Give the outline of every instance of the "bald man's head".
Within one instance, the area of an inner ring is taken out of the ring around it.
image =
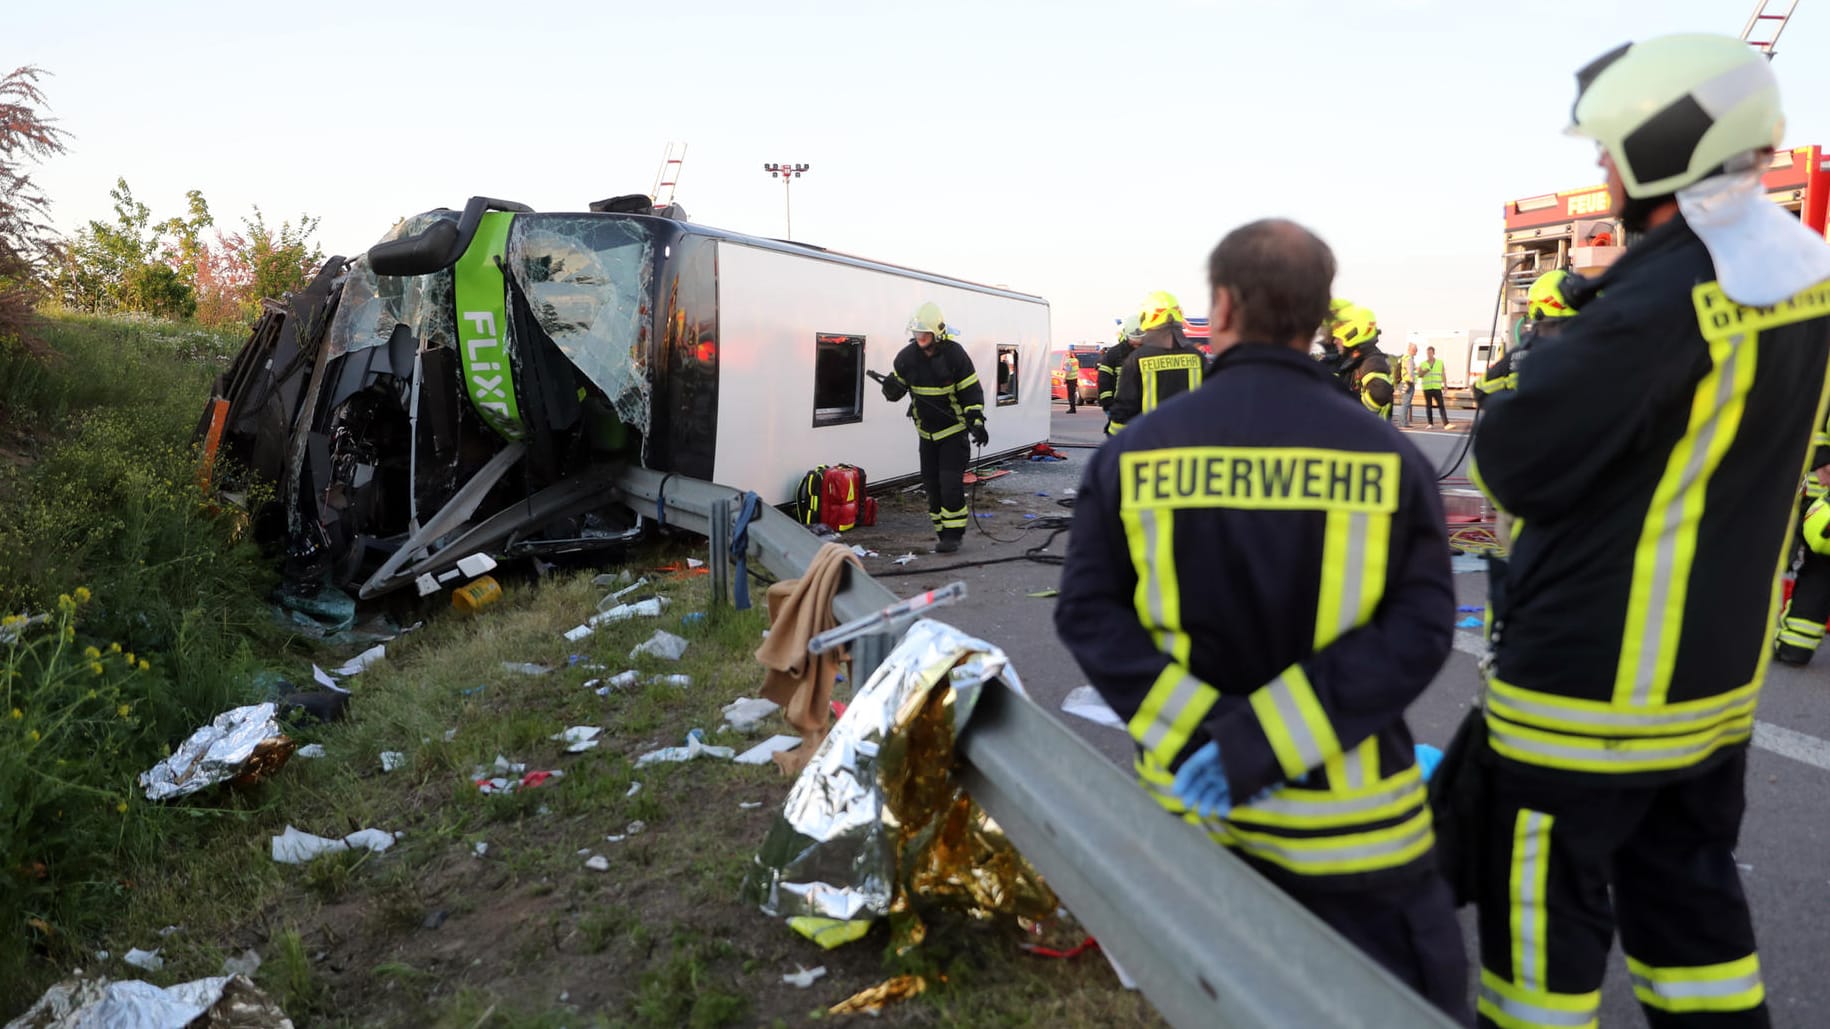
[[[1230,296],[1239,340],[1306,347],[1327,317],[1336,265],[1331,249],[1317,236],[1294,222],[1282,219],[1266,219],[1247,224],[1229,233],[1209,255],[1209,282],[1216,294],[1225,290]]]

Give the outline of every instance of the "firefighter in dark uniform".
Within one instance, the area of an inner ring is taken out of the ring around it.
[[[1593,293],[1593,283],[1583,277],[1565,270],[1553,270],[1536,278],[1528,289],[1526,314],[1515,328],[1514,345],[1497,360],[1493,361],[1473,387],[1477,407],[1483,407],[1491,394],[1516,387],[1516,366],[1523,361],[1523,353],[1537,342],[1551,338],[1563,330],[1580,307]]]
[[[882,394],[892,402],[912,393],[909,411],[919,437],[921,475],[938,541],[935,551],[945,553],[958,551],[969,520],[963,480],[970,453],[968,437],[980,447],[987,445],[983,391],[971,359],[962,346],[950,336],[939,307],[931,302],[922,304],[908,324],[911,341],[895,356],[893,373],[882,380]]]
[[[1098,402],[1102,410],[1108,414],[1108,421],[1103,431],[1107,435],[1113,434],[1114,430],[1110,421],[1109,414],[1116,392],[1119,373],[1126,361],[1137,346],[1137,340],[1142,334],[1138,315],[1134,314],[1123,321],[1120,329],[1118,342],[1104,351],[1097,367]]]
[[[1167,292],[1158,291],[1148,297],[1140,312],[1138,345],[1121,366],[1112,404],[1108,409],[1108,435],[1115,434],[1129,423],[1180,393],[1201,386],[1206,357],[1188,341],[1184,331],[1185,321],[1177,299]]]
[[[1483,1025],[1594,1025],[1609,948],[1617,926],[1635,993],[1653,1027],[1769,1025],[1755,939],[1733,853],[1743,813],[1746,757],[1775,614],[1774,571],[1790,538],[1796,491],[1822,411],[1830,326],[1830,246],[1765,197],[1759,182],[1783,126],[1776,81],[1763,55],[1730,36],[1678,35],[1618,48],[1580,71],[1572,132],[1598,142],[1615,212],[1638,238],[1595,284],[1596,293],[1554,338],[1539,340],[1515,366],[1513,387],[1490,393],[1473,446],[1473,478],[1522,524],[1494,599],[1484,723],[1490,755],[1476,861],[1482,965],[1478,1005]]]
[[[1369,308],[1343,300],[1336,300],[1331,308],[1331,335],[1340,355],[1337,374],[1367,410],[1390,421],[1395,390],[1389,360],[1376,346],[1380,335],[1374,314]]]
[[[1774,645],[1774,658],[1790,666],[1808,665],[1826,632],[1826,621],[1830,619],[1830,498],[1830,425],[1824,425],[1814,435],[1810,471],[1805,475],[1800,488],[1800,527],[1792,567],[1794,571],[1793,590],[1782,612]]]
[[[1170,814],[1200,826],[1419,993],[1465,1023],[1467,964],[1448,889],[1434,869],[1432,819],[1403,711],[1430,682],[1450,651],[1455,605],[1443,518],[1432,469],[1395,428],[1374,422],[1307,351],[1326,316],[1335,259],[1323,242],[1292,222],[1251,223],[1226,236],[1209,258],[1214,362],[1204,386],[1172,399],[1094,453],[1079,491],[1055,620],[1059,636],[1104,699],[1129,724],[1142,786]]]

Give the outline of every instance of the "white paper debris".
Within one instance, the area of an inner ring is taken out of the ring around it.
[[[149,971],[158,971],[163,968],[164,962],[157,949],[149,951],[133,947],[122,959],[126,964]]]
[[[582,639],[591,635],[594,630],[590,626],[581,624],[567,631],[563,634],[563,638],[570,642],[577,642]]]
[[[505,672],[533,676],[543,676],[548,674],[553,670],[545,666],[528,662],[513,662],[505,661],[500,663]]]
[[[696,569],[704,567],[705,562],[701,560],[693,558],[687,558],[687,564],[689,569]]]
[[[733,757],[735,752],[731,747],[705,745],[700,734],[696,733],[688,736],[685,746],[664,748],[646,753],[636,759],[634,766],[639,768],[651,764],[661,762],[683,762],[703,756],[728,759]]]
[[[753,810],[762,806],[762,802],[740,802],[738,806],[743,810]]]
[[[639,781],[633,781],[625,794],[626,798],[635,796],[642,788],[643,784]]]
[[[304,863],[324,854],[362,848],[378,853],[385,851],[396,841],[396,835],[374,828],[360,830],[338,839],[325,838],[300,831],[289,824],[282,835],[271,837],[271,853],[273,861],[289,864]]]
[[[894,563],[898,565],[906,565],[916,560],[916,556],[912,553],[907,553],[894,559]]]
[[[464,576],[472,579],[485,574],[497,567],[497,563],[488,555],[484,553],[475,553],[459,560],[457,568]]]
[[[525,773],[526,769],[525,763],[517,762],[509,762],[503,755],[499,754],[494,758],[493,767],[498,774],[507,775],[511,774],[518,775]]]
[[[629,835],[637,835],[645,831],[646,827],[645,822],[640,820],[636,820],[629,823],[626,827],[625,832]]]
[[[1084,685],[1069,692],[1063,700],[1061,706],[1062,711],[1088,720],[1100,725],[1122,730],[1126,728],[1126,723],[1116,714],[1091,685]]]
[[[449,743],[454,741],[458,731],[456,728],[446,729],[442,736],[443,742]]]
[[[314,681],[318,684],[337,692],[348,694],[348,690],[344,688],[327,672],[314,663],[312,667]]]
[[[337,675],[346,677],[359,674],[378,661],[385,657],[385,643],[377,645],[357,655],[333,671]]]
[[[379,758],[383,773],[390,773],[405,765],[407,761],[405,754],[401,752],[385,751],[380,753]]]
[[[581,753],[595,748],[604,729],[594,726],[582,725],[570,727],[549,737],[549,739],[567,743],[566,753]]]
[[[688,641],[664,630],[657,630],[650,639],[632,649],[630,653],[631,660],[643,654],[666,660],[678,660],[683,656],[688,646]]]
[[[631,604],[621,604],[594,615],[585,623],[567,631],[564,635],[568,641],[575,642],[592,634],[597,628],[607,624],[629,620],[638,617],[658,617],[670,602],[666,598],[653,597]]]
[[[181,931],[181,927],[177,925],[167,925],[158,931],[158,935],[163,939]]]
[[[226,975],[241,975],[251,977],[256,974],[262,963],[260,955],[252,949],[244,951],[242,955],[225,959],[223,963],[221,974]]]
[[[299,758],[312,759],[322,758],[326,756],[325,749],[322,744],[313,743],[303,746],[296,751],[294,756]]]
[[[439,592],[441,586],[437,579],[431,573],[419,575],[415,580],[415,585],[419,596],[424,597]]]
[[[609,870],[609,862],[607,858],[601,855],[592,855],[585,863],[585,867],[590,870],[604,872]]]
[[[760,743],[739,755],[734,759],[736,763],[750,765],[760,765],[769,762],[773,754],[794,749],[802,742],[800,736],[776,735]]]
[[[462,577],[463,573],[457,569],[454,569],[438,574],[437,581],[441,584],[448,584]]]
[[[486,857],[490,845],[485,841],[477,841],[473,846],[473,855],[478,858]]]
[[[685,688],[692,686],[692,679],[690,675],[682,674],[665,674],[651,677],[648,681],[650,685],[665,685]]]
[[[827,973],[823,965],[810,969],[797,965],[797,972],[782,975],[782,982],[804,989],[811,987],[815,981]]]
[[[600,574],[594,577],[593,584],[602,587],[629,583],[631,579],[631,574],[626,568],[614,574],[608,573]]]
[[[725,723],[735,730],[742,732],[751,732],[758,728],[762,721],[780,709],[780,705],[764,698],[740,698],[725,706],[722,711]]]

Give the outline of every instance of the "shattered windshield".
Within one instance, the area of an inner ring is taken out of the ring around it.
[[[454,345],[455,336],[452,275],[448,269],[431,275],[406,277],[376,276],[370,269],[365,256],[360,256],[350,263],[328,339],[329,357],[387,344],[397,324],[406,324],[429,349]],[[418,214],[398,222],[379,242],[387,242],[420,232],[439,220],[455,220],[458,214],[450,210]]]
[[[630,425],[648,430],[650,317],[647,301],[652,273],[653,235],[643,221],[592,214],[517,215],[508,244],[508,266],[526,296],[534,318],[563,354],[609,398],[621,418]]]

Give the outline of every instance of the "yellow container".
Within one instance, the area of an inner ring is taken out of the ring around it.
[[[483,576],[454,591],[452,597],[452,606],[459,612],[471,614],[500,599],[504,593],[500,585],[492,576]]]

